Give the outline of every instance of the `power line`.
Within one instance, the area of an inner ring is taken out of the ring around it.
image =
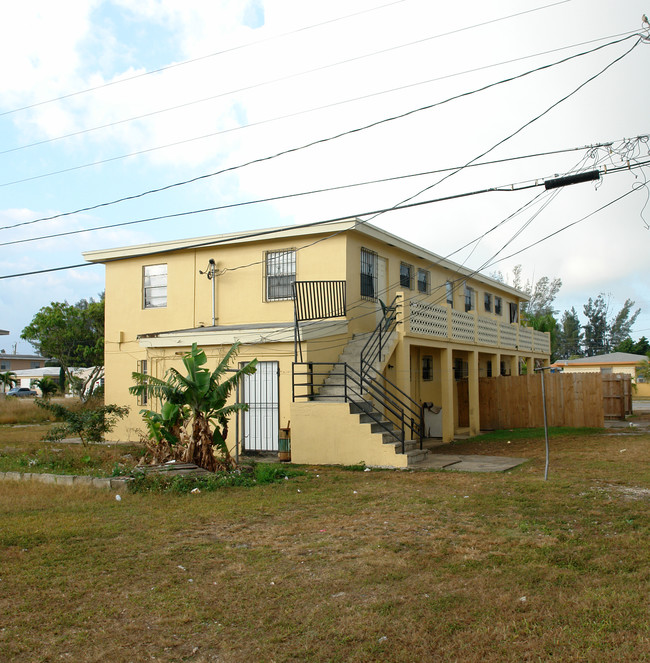
[[[199,214],[299,197],[331,192],[339,190],[391,182],[462,169],[492,165],[525,159],[547,156],[582,150],[591,150],[612,145],[614,141],[609,141],[591,145],[561,149],[506,158],[432,170],[410,174],[377,179],[362,182],[336,186],[239,202],[140,219],[75,230],[37,237],[27,238],[0,243],[0,247],[89,232],[114,228]],[[12,229],[37,222],[37,220],[22,222],[1,228],[0,230]]]
[[[5,187],[63,174],[110,163],[135,156],[140,156],[156,151],[168,149],[249,128],[257,127],[334,107],[404,90],[431,83],[541,56],[622,36],[631,36],[638,33],[635,30],[578,43],[484,66],[450,74],[402,86],[332,103],[225,129],[185,139],[87,163],[6,182],[0,183],[0,187]],[[225,93],[194,102],[157,111],[96,127],[6,150],[0,151],[0,155],[80,135],[97,130],[107,128],[131,121],[178,109],[196,103],[200,103],[246,89],[242,89]],[[273,82],[284,79],[277,79]]]
[[[492,192],[498,192],[509,193],[544,186],[544,181],[538,181],[515,189],[510,185],[498,188],[494,187],[430,200],[410,203],[398,207],[393,206],[379,210],[365,212],[355,215],[347,215],[321,221],[291,226],[291,230],[320,226],[348,220],[354,217],[371,216],[381,213],[394,212],[444,201]],[[259,237],[278,232],[277,227],[267,230],[257,231],[229,237],[219,240],[212,239],[168,249],[155,249],[149,252],[140,253],[139,257],[150,255],[159,255],[180,250],[189,250],[217,245],[239,239],[249,239]],[[90,266],[93,264],[86,262],[84,263],[53,268],[41,269],[33,271],[0,276],[0,280],[78,268]],[[650,165],[650,160],[638,164],[621,166],[617,169],[609,169],[607,173],[626,171]],[[237,267],[239,269],[259,263],[255,262],[250,264]],[[105,262],[112,262],[121,258],[107,259]],[[357,225],[365,223],[361,221]],[[333,236],[329,236],[325,239],[329,239]]]
[[[594,39],[478,67],[364,95],[304,110],[230,128],[160,146],[153,147],[143,151],[117,157],[121,159],[155,150],[160,150],[228,133],[279,121],[322,110],[436,82],[534,58],[614,38],[636,34],[636,30]],[[424,40],[419,40],[394,47],[377,51],[364,55],[339,61],[329,64],[231,90],[207,97],[96,126],[22,145],[0,151],[1,155],[39,146],[136,121],[215,100],[227,96],[274,84],[346,64],[362,59],[368,58],[394,50],[419,44]],[[33,178],[25,179],[7,183],[2,186],[28,181]],[[37,176],[40,178],[58,174],[63,171]],[[82,166],[89,167],[103,161]]]
[[[531,70],[494,82],[473,90],[455,95],[444,100],[423,106],[349,130],[327,137],[315,140],[302,145],[286,149],[274,154],[261,157],[236,165],[163,186],[136,194],[89,206],[75,210],[37,219],[27,223],[35,223],[89,211],[137,199],[194,183],[255,164],[264,162],[351,135],[434,108],[458,99],[473,95],[500,85],[520,79],[538,72],[552,68],[569,61],[579,58],[625,41],[632,37],[628,36],[583,52],[569,56],[553,63],[546,64]],[[617,58],[596,76],[601,73],[624,57],[640,43],[640,37],[636,43],[624,54]],[[595,76],[587,80],[583,85],[593,80]]]
[[[247,43],[153,70],[82,90],[74,92],[0,113],[0,117],[63,100],[80,95],[139,79],[148,76],[198,62],[228,53],[280,39],[298,33],[303,32],[329,24],[355,17],[367,13],[405,2],[407,0],[395,0],[395,1],[376,7],[301,28],[278,35]],[[539,7],[442,33],[404,45],[407,46],[452,35],[542,10],[568,3],[573,0],[560,0],[560,1]],[[399,46],[379,51],[369,55],[374,55],[403,47]],[[370,57],[367,55],[359,57]]]
[[[395,0],[389,3],[325,21],[296,29],[288,32],[232,47],[184,61],[106,83],[31,104],[0,113],[0,117],[71,98],[77,96],[122,84],[184,66],[192,64],[222,55],[273,41],[302,32],[378,10],[397,4],[400,4],[408,0]]]

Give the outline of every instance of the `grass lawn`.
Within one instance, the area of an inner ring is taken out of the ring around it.
[[[314,466],[282,483],[196,494],[125,494],[119,502],[111,492],[43,484],[0,482],[0,661],[194,661],[198,662],[317,661],[609,661],[650,661],[650,632],[648,542],[650,523],[650,435],[606,435],[583,431],[578,436],[563,431],[552,437],[549,481],[544,483],[544,436],[516,433],[455,444],[450,452],[531,457],[531,462],[503,474],[443,472],[358,471]]]

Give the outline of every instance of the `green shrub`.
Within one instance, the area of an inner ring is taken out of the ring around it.
[[[223,471],[208,475],[195,476],[181,475],[172,476],[156,473],[146,473],[142,471],[133,472],[134,481],[129,484],[129,491],[137,493],[163,493],[186,494],[197,488],[200,492],[211,492],[233,486],[246,487],[283,482],[291,478],[304,475],[304,471],[291,469],[281,466],[266,463],[243,467],[229,471]]]

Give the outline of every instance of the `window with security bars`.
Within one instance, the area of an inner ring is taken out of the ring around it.
[[[143,306],[145,309],[150,308],[162,308],[167,306],[167,264],[158,264],[156,265],[145,265],[143,268]]]
[[[468,367],[468,363],[461,358],[455,358],[454,361],[454,379],[458,380],[467,379],[469,372]]]
[[[467,312],[475,310],[475,293],[474,289],[466,285],[465,288],[465,311]]]
[[[265,261],[266,269],[266,274],[265,295],[266,301],[287,300],[293,298],[293,285],[296,279],[296,254],[295,249],[289,249],[280,251],[267,252]]]
[[[400,263],[400,286],[406,288],[413,289],[413,266],[406,263]]]
[[[484,295],[484,308],[486,312],[491,312],[492,310],[492,294],[486,292]]]
[[[452,309],[453,307],[453,293],[454,289],[453,284],[451,281],[447,281],[446,284],[446,302]]]
[[[137,360],[137,372],[144,375],[148,375],[148,364],[147,360]],[[139,406],[148,405],[148,396],[146,392],[144,392],[137,397],[137,403]]]
[[[422,381],[433,381],[433,357],[429,355],[424,355],[422,358]]]
[[[378,267],[377,254],[362,247],[361,252],[360,277],[360,292],[362,298],[377,300],[377,283]]]
[[[418,269],[417,290],[421,293],[426,294],[430,294],[430,271],[423,269]]]

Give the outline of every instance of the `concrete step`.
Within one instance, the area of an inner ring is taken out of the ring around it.
[[[358,401],[349,403],[350,409],[350,414],[357,414],[365,412],[368,412],[372,410],[372,403],[365,401]]]
[[[425,449],[421,450],[419,449],[408,451],[406,452],[407,460],[407,466],[410,467],[416,466],[424,461],[428,455],[428,451]]]

